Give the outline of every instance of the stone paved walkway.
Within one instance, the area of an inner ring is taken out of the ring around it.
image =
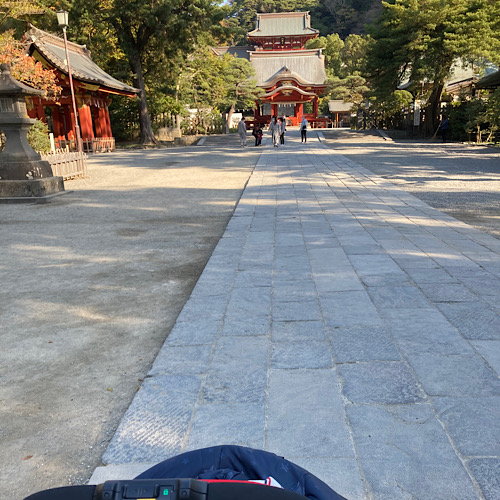
[[[321,144],[312,130],[308,144],[301,144],[293,131],[284,148],[266,147],[225,232],[102,460],[109,465],[93,474],[97,481],[120,470],[136,471],[187,450],[219,444],[237,444],[272,451],[310,470],[349,499],[499,499],[500,491],[500,241],[442,213]]]

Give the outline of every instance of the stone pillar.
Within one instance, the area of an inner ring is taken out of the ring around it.
[[[52,169],[48,162],[42,160],[40,154],[33,150],[27,139],[27,134],[34,121],[27,116],[26,96],[40,96],[42,92],[20,83],[11,76],[9,65],[4,63],[0,67],[0,129],[5,135],[5,148],[0,153],[0,200],[20,199],[32,199],[36,197],[43,197],[64,191],[63,177],[54,177]]]

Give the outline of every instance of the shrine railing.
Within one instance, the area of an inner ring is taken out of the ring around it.
[[[64,180],[67,180],[87,176],[87,156],[85,153],[71,152],[67,149],[57,149],[53,152],[41,155],[42,159],[48,161],[51,165],[55,177],[56,176],[62,176]]]
[[[110,138],[106,137],[102,137],[100,138],[94,138],[82,141],[83,143],[83,151],[91,153],[98,153],[114,151],[115,147],[115,138],[111,137]]]
[[[83,151],[89,153],[97,153],[115,151],[115,138],[111,137],[102,137],[100,138],[95,138],[82,140]],[[56,148],[60,149],[64,149],[68,147],[70,151],[76,151],[77,147],[75,140],[70,140],[56,139],[55,144]]]

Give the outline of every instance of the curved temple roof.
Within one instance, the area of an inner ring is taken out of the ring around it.
[[[71,69],[73,79],[92,84],[99,85],[111,90],[130,95],[138,94],[139,90],[116,79],[107,73],[91,60],[90,51],[84,46],[68,42],[68,50],[70,59]],[[64,44],[64,40],[54,35],[38,29],[32,26],[26,35],[31,45],[30,52],[36,51],[52,65],[64,74],[68,74]]]
[[[257,26],[255,30],[251,31],[247,34],[249,38],[253,37],[272,36],[303,35],[314,35],[319,33],[318,30],[311,28],[309,12],[289,12],[285,13],[257,13]]]
[[[303,90],[298,87],[291,85],[283,85],[266,93],[261,95],[260,98],[263,99],[271,97],[275,95],[289,95],[294,93],[305,96],[310,97],[316,97],[316,92],[310,92]]]
[[[304,84],[322,85],[326,79],[326,75],[324,67],[324,57],[319,49],[313,49],[311,50],[301,50],[269,52],[262,51],[250,52],[250,60],[256,72],[256,77],[258,86],[267,87],[271,85],[273,81],[281,71],[280,77],[289,76]],[[288,71],[289,75],[282,73]],[[307,75],[307,80],[303,75]]]

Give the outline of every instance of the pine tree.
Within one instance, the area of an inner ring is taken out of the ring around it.
[[[390,94],[406,81],[410,81],[414,90],[420,87],[426,88],[427,104],[425,111],[425,124],[427,133],[433,132],[438,124],[440,110],[439,105],[445,82],[454,63],[458,60],[471,61],[486,57],[497,61],[500,53],[499,3],[488,0],[394,0],[390,2],[383,2],[384,12],[369,30],[375,41],[369,55],[368,71],[371,82],[379,95]]]

